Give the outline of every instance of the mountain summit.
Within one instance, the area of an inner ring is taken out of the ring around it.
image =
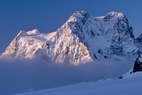
[[[22,58],[31,59],[36,56],[37,58],[37,56],[45,60],[50,58],[51,59],[57,63],[68,63],[72,64],[93,63],[100,63],[109,64],[113,63],[120,64],[130,64],[134,63],[136,51],[137,49],[134,44],[134,37],[132,27],[130,26],[127,18],[123,13],[119,12],[110,12],[106,15],[104,16],[96,17],[90,16],[90,14],[85,11],[78,11],[73,13],[65,23],[55,32],[45,34],[41,33],[36,29],[35,29],[31,31],[22,31],[17,35],[6,49],[1,56],[4,57],[4,56],[8,56],[16,58]]]

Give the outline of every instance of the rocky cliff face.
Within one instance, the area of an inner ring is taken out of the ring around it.
[[[41,33],[37,30],[36,29],[31,31],[21,31],[14,39],[6,49],[4,53],[3,52],[2,57],[7,56],[13,57],[15,58],[19,57],[31,59],[36,56],[40,57],[45,60],[49,58],[53,60],[57,63],[69,63],[73,64],[92,63],[102,63],[107,64],[116,63],[129,64],[133,64],[134,61],[136,57],[136,53],[137,49],[135,45],[134,44],[134,37],[133,33],[132,28],[129,24],[127,17],[122,13],[120,12],[111,12],[104,16],[96,17],[90,16],[87,12],[83,11],[78,11],[74,13],[73,13],[71,17],[56,31],[51,33],[45,34]]]
[[[135,45],[136,45],[138,49],[137,54],[138,56],[136,60],[134,65],[133,72],[142,71],[142,34],[138,36],[135,40]]]

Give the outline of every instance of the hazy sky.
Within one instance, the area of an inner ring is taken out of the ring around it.
[[[72,13],[73,12],[77,10],[85,10],[89,12],[90,14],[94,16],[105,15],[106,13],[114,10],[124,12],[127,16],[129,19],[130,24],[132,25],[134,29],[134,33],[138,35],[141,31],[142,17],[142,1],[140,0],[0,0],[0,51],[4,51],[3,50],[13,38],[19,30],[30,30],[36,28],[43,32],[50,32],[54,31],[63,24],[66,20]]]

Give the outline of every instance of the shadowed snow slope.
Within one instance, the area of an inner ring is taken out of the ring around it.
[[[96,82],[81,83],[79,84],[68,86],[63,87],[59,88],[52,89],[39,91],[32,91],[28,93],[18,94],[16,95],[141,95],[141,91],[142,85],[141,80],[142,82],[142,73],[137,73],[130,76],[127,76],[127,78],[118,80],[104,80],[103,82],[103,80]]]

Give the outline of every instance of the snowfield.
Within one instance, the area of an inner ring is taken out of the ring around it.
[[[95,82],[81,83],[74,85],[67,86],[63,87],[57,88],[46,90],[37,91],[33,91],[21,94],[16,94],[19,95],[141,95],[142,91],[141,93],[142,83],[142,73],[136,73],[134,74],[133,74],[129,76],[127,76],[123,79],[114,79],[106,80],[102,80]]]

